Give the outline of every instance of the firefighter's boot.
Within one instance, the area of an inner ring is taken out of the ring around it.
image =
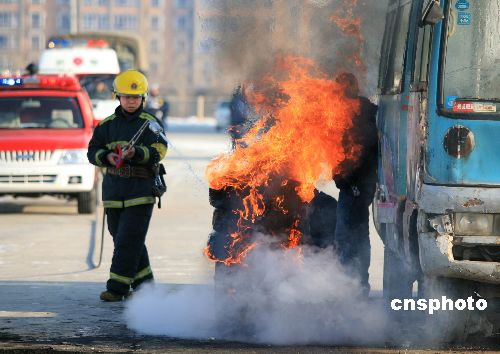
[[[130,294],[130,293],[123,295],[112,292],[108,290],[104,291],[100,294],[100,299],[107,302],[117,302],[122,301],[128,298]]]

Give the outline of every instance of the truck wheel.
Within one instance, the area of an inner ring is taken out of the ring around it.
[[[78,204],[78,213],[81,214],[90,214],[94,212],[95,212],[96,208],[97,199],[97,193],[95,189],[94,189],[89,192],[83,192],[79,193],[77,198]]]
[[[385,246],[384,251],[383,285],[383,295],[386,300],[411,298],[412,296],[413,279],[407,268],[403,262],[389,247]]]
[[[431,325],[426,327],[430,329],[429,337],[435,341],[441,343],[463,343],[471,336],[486,337],[492,335],[493,327],[484,314],[477,310],[471,311],[466,309],[462,310],[453,309],[451,312],[448,307],[447,310],[440,310],[429,316],[427,321]],[[450,299],[454,302],[459,299],[467,300],[469,296],[475,297],[475,292],[472,282],[461,279],[455,279],[449,278],[424,276],[424,293],[426,298],[431,299],[433,298],[442,300],[443,296]]]

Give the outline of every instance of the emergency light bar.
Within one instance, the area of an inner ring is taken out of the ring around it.
[[[23,79],[21,78],[17,78],[1,78],[0,81],[0,87],[6,87],[19,86],[23,85]]]
[[[53,39],[48,42],[47,48],[51,49],[56,48],[73,48],[78,47],[99,48],[109,48],[109,44],[106,40],[100,39],[78,39],[74,40],[68,39]]]
[[[79,81],[74,77],[70,76],[48,75],[36,75],[32,76],[28,76],[23,78],[0,78],[0,88],[5,88],[9,87],[16,88],[24,88],[45,89],[68,90],[77,91],[81,89]]]

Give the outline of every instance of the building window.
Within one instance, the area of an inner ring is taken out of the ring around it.
[[[32,13],[31,16],[31,27],[35,29],[37,29],[41,28],[41,17],[39,13]]]
[[[177,7],[179,8],[183,8],[187,7],[187,0],[177,0],[176,3]]]
[[[183,30],[187,27],[186,26],[187,21],[185,16],[179,16],[177,19],[176,24],[176,28],[179,30]]]
[[[70,16],[65,14],[64,15],[60,15],[58,19],[58,27],[60,31],[69,31],[70,29]]]
[[[155,30],[159,29],[159,18],[157,16],[153,16],[151,19],[151,28]]]
[[[109,4],[109,0],[98,0],[98,5],[101,6],[108,6]]]
[[[40,49],[40,37],[38,36],[32,36],[31,41],[31,49]]]
[[[70,5],[70,0],[58,0],[58,4],[63,6],[67,6]]]
[[[155,7],[156,8],[160,7],[160,3],[159,0],[151,0],[151,7]]]
[[[184,39],[177,39],[175,42],[175,49],[178,51],[184,51],[186,47],[186,43]]]
[[[17,22],[15,20],[14,14],[10,12],[0,12],[0,27],[15,27],[17,26]]]
[[[92,6],[92,0],[84,0],[84,6]]]
[[[139,0],[115,0],[115,2],[116,6],[125,7],[137,7],[139,6],[140,2]]]
[[[88,14],[83,16],[83,28],[89,30],[94,30],[98,28],[98,19],[96,15]]]
[[[114,27],[115,29],[124,30],[133,30],[137,29],[137,19],[135,16],[123,15],[116,15],[114,18]]]
[[[150,64],[150,70],[152,74],[158,73],[158,64],[154,62],[153,62],[151,63]]]
[[[152,41],[151,39],[150,46],[150,51],[153,52],[157,52],[159,50],[158,41],[159,40],[154,39]]]
[[[34,4],[41,4],[42,2],[42,0],[32,0],[31,3]]]
[[[0,49],[6,49],[8,46],[8,38],[6,36],[0,35]]]
[[[103,30],[105,30],[109,29],[109,19],[108,15],[102,15],[98,16],[98,29]]]

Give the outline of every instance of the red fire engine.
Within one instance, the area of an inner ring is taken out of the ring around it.
[[[43,195],[60,196],[78,200],[78,213],[86,214],[94,212],[96,204],[96,189],[97,175],[95,167],[89,163],[86,156],[87,146],[92,134],[93,125],[97,123],[93,116],[91,102],[88,95],[75,77],[62,75],[36,75],[19,78],[0,78],[0,195],[39,197]]]

